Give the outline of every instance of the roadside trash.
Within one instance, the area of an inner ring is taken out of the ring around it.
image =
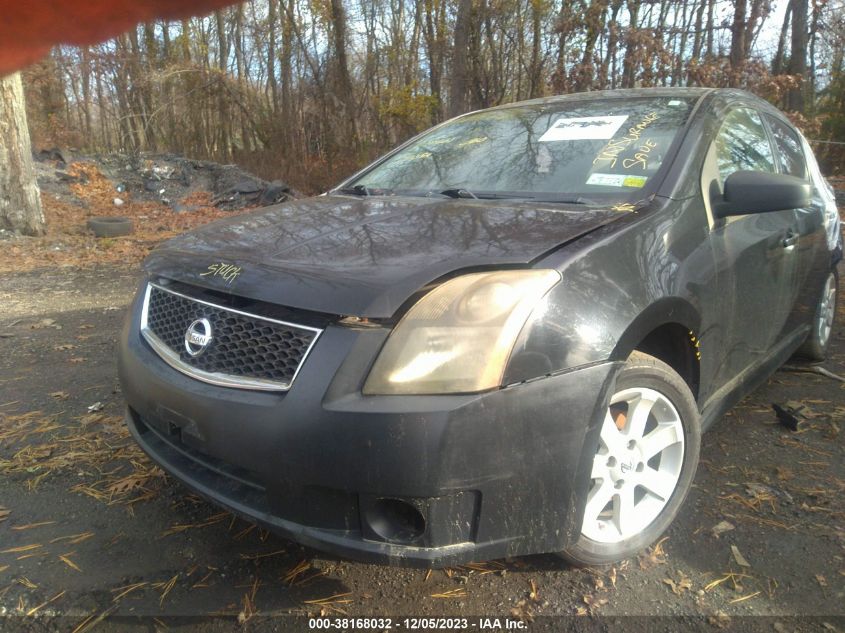
[[[791,401],[782,407],[774,402],[772,407],[777,416],[779,423],[793,431],[797,431],[802,429],[807,418],[807,415],[810,411],[807,406],[797,402]]]
[[[119,207],[123,205],[124,203],[124,201],[120,198],[114,198],[113,202],[114,206],[118,206]]]
[[[119,183],[115,186],[115,190],[119,193],[122,193],[126,191],[126,187],[123,183]]]
[[[751,567],[750,563],[746,560],[735,545],[731,545],[731,550],[733,557],[737,564],[743,567]]]
[[[728,522],[723,520],[711,528],[711,532],[713,536],[717,538],[724,533],[735,529],[735,526]]]
[[[131,234],[133,229],[133,224],[131,219],[125,217],[115,216],[102,216],[98,217],[89,218],[86,222],[87,229],[93,232],[96,237],[116,237]]]
[[[103,403],[99,401],[98,401],[93,404],[87,407],[87,412],[92,413],[97,412],[103,409],[104,407]]]

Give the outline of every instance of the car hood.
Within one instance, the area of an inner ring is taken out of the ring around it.
[[[148,274],[304,310],[372,318],[390,318],[404,302],[429,283],[458,270],[527,265],[555,248],[623,215],[611,210],[499,200],[436,199],[392,196],[388,197],[356,198],[345,196],[320,196],[269,207],[218,221],[170,240],[153,251],[144,265]]]

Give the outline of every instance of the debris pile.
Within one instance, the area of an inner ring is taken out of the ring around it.
[[[300,196],[282,181],[267,182],[244,171],[235,165],[222,165],[213,162],[189,159],[175,154],[142,154],[138,155],[112,154],[85,156],[72,156],[68,151],[53,149],[36,154],[36,166],[39,185],[43,192],[65,194],[70,184],[86,184],[86,174],[75,174],[67,168],[74,163],[92,164],[114,186],[115,196],[112,202],[117,207],[124,206],[127,196],[137,201],[156,202],[166,205],[174,212],[189,212],[197,209],[182,202],[185,198],[199,192],[211,193],[211,204],[218,208],[230,211],[279,203]]]
[[[8,231],[0,231],[0,272],[20,272],[48,266],[70,266],[81,267],[103,264],[119,264],[135,267],[159,243],[178,234],[223,217],[257,207],[280,203],[300,195],[280,180],[270,183],[247,173],[236,166],[189,159],[170,154],[72,156],[68,151],[52,150],[36,154],[36,171],[47,227],[47,236],[35,238],[18,236]],[[98,231],[101,237],[95,237],[90,224],[116,216],[132,231]]]

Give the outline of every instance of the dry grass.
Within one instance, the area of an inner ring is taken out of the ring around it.
[[[30,490],[36,489],[44,480],[70,471],[85,472],[97,478],[94,482],[77,484],[70,490],[90,496],[106,504],[132,504],[143,498],[149,498],[164,482],[164,473],[152,464],[133,440],[120,416],[112,416],[102,413],[93,413],[74,418],[64,424],[60,422],[61,414],[45,415],[39,410],[18,415],[0,414],[0,445],[10,457],[0,459],[0,475],[23,475]],[[51,523],[44,522],[18,528],[25,529]]]

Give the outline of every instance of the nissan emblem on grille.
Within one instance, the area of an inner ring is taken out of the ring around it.
[[[213,340],[212,329],[209,319],[201,318],[192,322],[188,328],[185,335],[185,349],[192,357],[196,357],[202,354],[209,346]]]

